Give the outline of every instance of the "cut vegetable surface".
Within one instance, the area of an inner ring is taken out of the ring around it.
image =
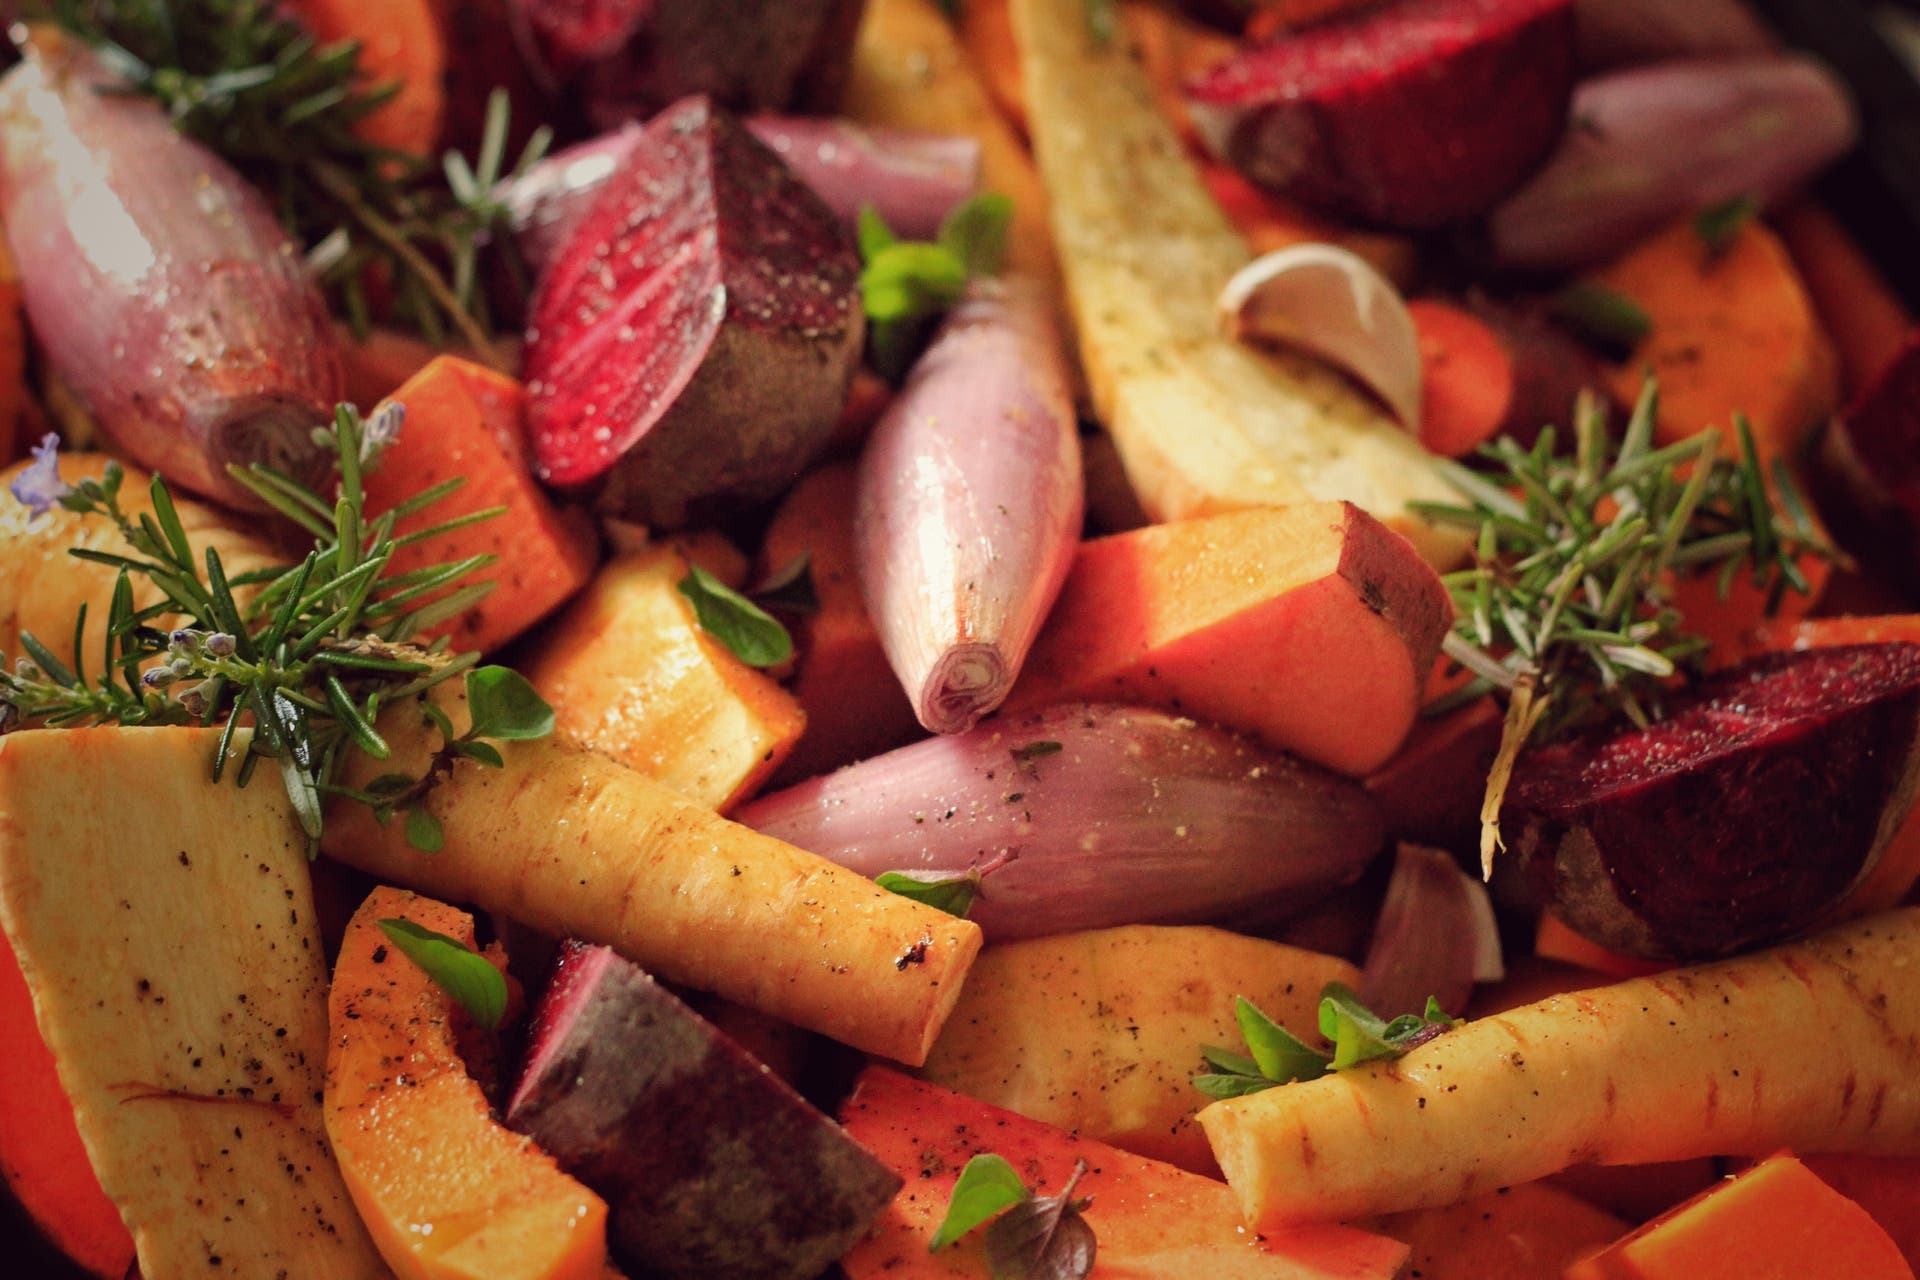
[[[467,1017],[427,971],[392,944],[384,928],[398,921],[472,948],[473,920],[449,906],[384,886],[368,897],[347,927],[329,996],[330,1028],[325,1099],[327,1129],[350,1191],[384,1258],[402,1280],[601,1280],[606,1260],[606,1203],[559,1170],[549,1154],[493,1120],[480,1085],[469,1076],[457,1043]]]
[[[1574,20],[1572,0],[1396,0],[1252,47],[1196,81],[1189,89],[1191,117],[1208,147],[1263,185],[1364,219],[1413,228],[1455,221],[1482,213],[1526,178],[1561,134],[1573,81]]]
[[[753,1057],[637,967],[604,947],[565,943],[532,1030],[527,1065],[507,1109],[507,1123],[535,1137],[567,1170],[604,1193],[613,1207],[609,1233],[622,1263],[649,1277],[754,1280],[810,1280],[854,1242],[903,1182]]]
[[[1920,1025],[1920,990],[1908,978],[1914,946],[1920,945],[1920,911],[1909,908],[1748,957],[1561,996],[1466,1024],[1396,1060],[1215,1104],[1199,1114],[1201,1123],[1254,1228],[1436,1206],[1584,1163],[1639,1163],[1724,1153],[1765,1155],[1787,1145],[1798,1151],[1902,1152],[1920,1125],[1920,1094],[1911,1088],[1911,1043]],[[1788,1042],[1848,1046],[1843,1066],[1824,1052],[1793,1059],[1779,1051]]]
[[[1047,710],[1003,716],[962,735],[919,743],[762,798],[740,811],[741,822],[864,874],[902,873],[921,882],[978,881],[970,915],[996,941],[1140,921],[1199,922],[1239,913],[1288,913],[1306,908],[1335,886],[1357,877],[1382,843],[1379,820],[1359,786],[1228,734],[1159,710],[1065,703]]]
[[[323,965],[300,831],[284,792],[270,783],[214,792],[205,775],[218,733],[210,730],[99,728],[14,733],[0,740],[0,924],[13,945],[99,1180],[132,1231],[142,1273],[152,1276],[300,1276],[323,1280],[371,1280],[385,1273],[328,1149],[320,1103],[326,1036]],[[76,777],[100,787],[92,803],[73,803]]]
[[[1113,699],[1160,706],[1254,734],[1269,744],[1344,773],[1364,774],[1388,759],[1408,734],[1452,611],[1444,586],[1407,541],[1351,504],[1315,503],[1164,524],[1085,543],[1008,707],[1022,709],[1073,699]]]
[[[1505,827],[1515,855],[1540,893],[1572,927],[1615,951],[1655,958],[1703,958],[1790,936],[1807,928],[1868,872],[1908,814],[1920,765],[1920,645],[1893,644],[1813,650],[1758,658],[1708,680],[1647,729],[1609,730],[1522,756],[1507,797]]]
[[[859,354],[864,322],[854,290],[859,269],[850,234],[810,190],[742,126],[703,99],[687,99],[653,119],[617,174],[603,185],[542,280],[532,311],[527,357],[531,436],[542,478],[564,487],[595,486],[597,504],[606,512],[657,525],[684,524],[691,503],[722,497],[764,497],[789,483],[824,442],[838,415]]]
[[[461,759],[431,791],[424,804],[443,830],[443,848],[427,855],[410,843],[400,822],[383,827],[365,806],[344,801],[329,810],[324,848],[332,857],[387,880],[500,912],[548,933],[608,944],[665,978],[698,987],[888,1057],[917,1065],[944,1021],[981,939],[978,926],[894,895],[830,863],[734,824],[613,760],[552,740],[503,742],[501,770]],[[345,786],[360,789],[384,772],[423,776],[440,747],[440,734],[415,708],[401,706],[381,720],[392,758],[384,762],[357,755],[342,773]],[[457,733],[467,729],[465,696],[440,685]]]
[[[1220,289],[1252,256],[1206,189],[1181,142],[1154,105],[1151,86],[1117,40],[1101,45],[1090,32],[1081,0],[1015,0],[1014,11],[1033,114],[1035,147],[1045,175],[1092,399],[1148,515],[1161,520],[1313,500],[1350,500],[1415,539],[1425,555],[1444,563],[1460,553],[1461,543],[1407,516],[1408,501],[1445,498],[1425,451],[1391,419],[1330,371],[1302,357],[1258,354],[1218,333],[1215,306]]]
[[[875,428],[861,459],[855,539],[861,589],[887,655],[923,726],[939,733],[963,732],[1004,701],[1072,563],[1083,519],[1084,483],[1065,352],[1046,298],[1024,282],[979,281],[953,312]]]

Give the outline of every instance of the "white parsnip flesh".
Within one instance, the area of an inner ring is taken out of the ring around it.
[[[1212,198],[1122,40],[1097,45],[1082,0],[1014,0],[1030,118],[1094,407],[1113,438],[1142,507],[1157,521],[1324,499],[1351,501],[1412,538],[1430,560],[1445,563],[1459,555],[1460,542],[1407,516],[1408,501],[1451,499],[1424,449],[1383,410],[1330,369],[1304,357],[1258,353],[1221,334],[1214,309],[1222,287],[1253,255]]]
[[[1640,1164],[1712,1155],[1765,1155],[1783,1148],[1806,1152],[1920,1155],[1920,909],[1905,909],[1757,954],[1561,996],[1467,1024],[1398,1059],[1211,1105],[1198,1118],[1250,1224],[1258,1229],[1307,1220],[1355,1218],[1446,1204],[1584,1164]]]

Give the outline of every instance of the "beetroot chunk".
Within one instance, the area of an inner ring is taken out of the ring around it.
[[[1920,645],[1899,642],[1767,655],[1711,677],[1665,719],[1647,728],[1573,740],[1525,755],[1516,769],[1502,819],[1512,850],[1538,890],[1574,929],[1615,950],[1650,958],[1696,960],[1779,940],[1809,928],[1872,867],[1911,806],[1920,759]]]
[[[1421,228],[1467,219],[1490,208],[1540,164],[1564,128],[1574,75],[1574,23],[1571,0],[1399,0],[1252,47],[1207,73],[1187,89],[1193,120],[1209,148],[1261,185],[1341,213],[1396,226]]]
[[[901,1179],[759,1062],[641,970],[609,949],[570,941],[562,947],[552,982],[535,1015],[526,1067],[507,1109],[507,1124],[534,1138],[566,1171],[607,1199],[609,1245],[623,1265],[637,1274],[673,1280],[811,1280],[854,1243],[901,1187]]]
[[[857,294],[859,263],[850,234],[816,196],[733,118],[698,97],[675,105],[651,121],[573,227],[544,276],[534,302],[527,349],[532,444],[542,479],[561,487],[594,487],[601,510],[650,524],[675,527],[704,499],[767,497],[792,481],[827,440],[857,364],[865,325]]]

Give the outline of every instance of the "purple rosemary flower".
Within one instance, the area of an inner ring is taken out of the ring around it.
[[[60,503],[73,489],[59,477],[58,466],[59,436],[49,432],[31,451],[34,462],[10,484],[9,489],[14,498],[27,507],[34,517],[38,517]]]

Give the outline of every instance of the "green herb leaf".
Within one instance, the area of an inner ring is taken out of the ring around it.
[[[1651,319],[1639,304],[1622,293],[1591,282],[1577,282],[1564,288],[1553,298],[1550,309],[1553,315],[1567,324],[1584,340],[1607,355],[1623,356],[1636,348],[1651,332]]]
[[[1081,1213],[1091,1202],[1090,1198],[1075,1200],[1072,1193],[1087,1170],[1086,1161],[1077,1159],[1073,1173],[1059,1195],[1026,1199],[1009,1209],[987,1231],[984,1250],[992,1280],[1083,1280],[1092,1271],[1097,1251],[1096,1235]]]
[[[786,662],[793,654],[792,640],[784,626],[745,596],[728,587],[699,566],[692,566],[688,575],[678,582],[678,591],[691,602],[699,625],[741,660],[759,669]]]
[[[1335,1046],[1331,1069],[1342,1070],[1364,1062],[1397,1057],[1458,1024],[1442,1010],[1434,997],[1428,997],[1424,1014],[1407,1014],[1386,1023],[1365,1006],[1353,991],[1342,984],[1330,983],[1323,991],[1318,1013],[1321,1033]]]
[[[1707,248],[1710,256],[1719,257],[1729,249],[1740,234],[1757,216],[1760,210],[1759,202],[1751,195],[1742,195],[1701,210],[1693,220],[1694,230]]]
[[[803,551],[773,572],[763,581],[748,592],[749,597],[764,609],[792,615],[809,616],[819,613],[821,605],[811,573],[810,553]]]
[[[940,317],[964,296],[969,279],[998,273],[1006,256],[1012,208],[1009,198],[991,193],[970,198],[947,216],[934,242],[899,241],[872,210],[863,210],[858,234],[864,265],[861,281],[863,306],[869,322],[869,360],[889,381],[901,379],[929,338]]]
[[[552,734],[555,723],[554,711],[523,677],[509,668],[498,666],[485,666],[469,671],[465,680],[471,724],[470,737],[509,741],[541,739]]]
[[[887,248],[897,243],[897,237],[876,209],[869,204],[860,209],[857,222],[857,245],[863,263],[869,263]]]
[[[979,893],[983,878],[977,869],[962,876],[925,881],[900,872],[886,872],[876,878],[875,883],[881,888],[960,918],[965,918]]]
[[[1191,1078],[1193,1086],[1214,1099],[1236,1098],[1295,1081],[1315,1079],[1333,1070],[1343,1070],[1368,1061],[1397,1057],[1458,1024],[1429,996],[1424,1015],[1406,1014],[1386,1023],[1364,1005],[1350,989],[1336,982],[1325,985],[1318,1011],[1319,1030],[1335,1047],[1331,1056],[1305,1044],[1244,998],[1236,999],[1236,1019],[1252,1056],[1215,1046],[1202,1047],[1202,1058],[1214,1071]]]
[[[1050,740],[1037,740],[1012,750],[1011,754],[1017,762],[1026,763],[1062,752],[1064,748],[1061,742]]]
[[[381,919],[378,926],[395,947],[420,967],[437,985],[463,1007],[478,1025],[490,1031],[497,1029],[506,1009],[507,987],[504,977],[491,962],[456,940],[403,919]]]
[[[934,315],[944,311],[962,296],[968,277],[964,261],[943,246],[924,242],[899,242],[882,249],[864,268],[860,282],[864,310],[871,321],[882,324]]]
[[[937,243],[961,263],[968,278],[996,277],[1003,270],[1009,246],[1013,204],[1009,197],[995,193],[984,193],[969,198],[949,213],[938,230]]]
[[[444,846],[444,830],[438,818],[424,807],[416,807],[407,812],[404,825],[404,834],[410,846],[424,853],[439,853]]]
[[[993,1154],[981,1154],[972,1157],[955,1182],[946,1213],[929,1244],[929,1252],[935,1252],[953,1243],[997,1214],[1029,1198],[1029,1192],[1020,1177],[1003,1157]]]
[[[1298,1039],[1244,997],[1237,997],[1235,1009],[1236,1020],[1251,1055],[1264,1078],[1280,1083],[1318,1078],[1327,1071],[1329,1060],[1327,1056]]]

